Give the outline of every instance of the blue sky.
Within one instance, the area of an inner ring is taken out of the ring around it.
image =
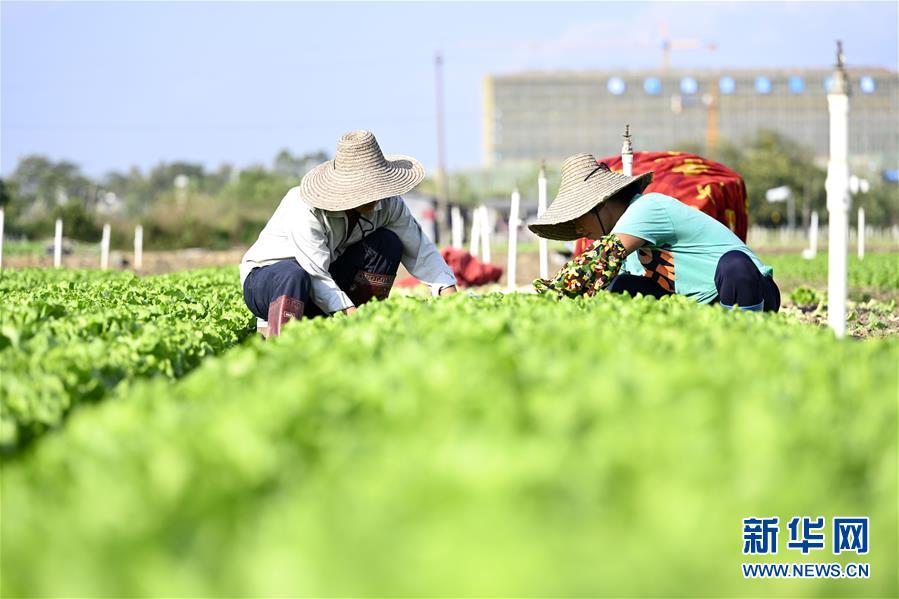
[[[481,82],[484,74],[534,69],[640,69],[660,66],[660,28],[664,22],[672,39],[693,39],[717,44],[715,53],[700,48],[672,52],[673,67],[827,67],[832,63],[835,38],[843,39],[849,64],[897,69],[897,2],[765,3],[738,2],[574,3],[509,2],[491,3],[23,3],[3,1],[0,8],[0,173],[9,175],[19,157],[33,152],[78,162],[89,175],[182,159],[216,166],[224,161],[240,166],[269,162],[281,147],[297,153],[332,148],[342,132],[360,127],[374,130],[386,152],[413,154],[432,169],[436,163],[435,102],[433,59],[437,49],[445,54],[447,157],[451,169],[477,165],[481,157]]]

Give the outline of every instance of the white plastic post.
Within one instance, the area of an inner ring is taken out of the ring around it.
[[[865,253],[865,236],[866,232],[865,223],[865,212],[863,207],[859,207],[857,220],[858,252],[858,258],[863,260]]]
[[[538,216],[542,216],[547,207],[547,183],[545,167],[541,166],[540,172],[538,178]],[[541,237],[538,242],[539,252],[539,261],[540,277],[545,279],[549,277],[548,253],[548,243],[546,239]]]
[[[138,271],[142,269],[142,257],[143,235],[142,225],[136,225],[134,237],[134,268]]]
[[[628,176],[632,176],[633,170],[633,154],[622,155],[622,173]]]
[[[101,252],[100,267],[104,270],[108,269],[109,265],[109,255],[110,237],[111,229],[108,223],[103,226],[101,242]]]
[[[2,250],[3,246],[4,224],[4,209],[0,206],[0,269],[2,269]]]
[[[790,235],[795,234],[796,224],[796,220],[795,197],[791,190],[786,199],[787,217],[787,223]]]
[[[829,218],[828,265],[828,323],[838,337],[844,337],[846,328],[847,266],[848,240],[848,215],[851,202],[849,189],[848,138],[848,118],[849,112],[848,79],[844,70],[842,49],[838,44],[838,54],[837,65],[833,76],[831,89],[827,96],[830,119],[830,157],[828,165],[826,185]]]
[[[483,205],[479,208],[479,212],[481,221],[480,225],[482,261],[485,263],[491,262],[491,237],[492,229],[489,223],[489,217],[487,205]]]
[[[451,208],[451,221],[452,243],[452,247],[459,248],[465,247],[463,239],[464,235],[464,224],[459,207],[454,204]]]
[[[809,237],[809,248],[803,254],[804,257],[808,259],[812,259],[816,257],[818,248],[818,240],[819,216],[817,211],[813,211],[810,218]]]
[[[54,267],[57,268],[61,267],[62,247],[62,239],[63,223],[61,219],[56,219],[55,224],[54,249]]]
[[[479,257],[480,229],[480,224],[479,209],[475,208],[471,211],[472,219],[469,243],[469,253],[475,257]]]
[[[517,271],[517,237],[519,222],[520,200],[520,193],[516,186],[511,195],[511,200],[509,222],[508,264],[507,274],[508,286],[508,291],[514,291],[517,287],[516,283]]]
[[[627,176],[632,176],[633,170],[633,149],[631,136],[629,132],[629,125],[627,125],[623,137],[623,142],[621,154],[622,162],[622,173]]]

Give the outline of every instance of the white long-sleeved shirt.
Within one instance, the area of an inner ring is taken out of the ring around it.
[[[348,221],[345,211],[330,211],[311,207],[302,200],[299,186],[289,190],[260,234],[257,240],[243,256],[240,266],[241,286],[252,269],[294,258],[311,277],[311,299],[325,314],[352,307],[353,303],[332,278],[329,272],[330,264],[342,255],[346,248],[360,241],[364,235],[358,226],[346,237]],[[372,213],[364,216],[374,224],[375,229],[385,227],[398,235],[403,247],[401,262],[412,275],[430,286],[433,294],[437,295],[442,288],[457,284],[453,273],[429,238],[424,234],[401,197],[396,196],[380,201]]]

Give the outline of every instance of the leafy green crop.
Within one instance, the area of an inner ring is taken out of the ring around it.
[[[124,398],[78,409],[64,428],[2,471],[2,596],[486,596],[897,596],[897,340],[837,340],[825,329],[801,325],[786,315],[735,313],[674,297],[657,300],[601,294],[594,298],[558,301],[537,295],[400,299],[365,306],[354,316],[292,322],[274,342],[252,341],[204,364],[178,382],[156,379],[135,384]],[[778,515],[783,523],[793,516],[869,516],[871,552],[863,558],[787,551],[783,529],[777,559],[742,556],[741,518]],[[743,580],[741,561],[848,561],[871,562],[870,580]]]
[[[869,253],[861,260],[854,254],[848,255],[848,282],[850,286],[855,287],[894,291],[899,290],[899,254],[894,253]],[[815,283],[826,284],[827,278],[827,253],[819,253],[813,260],[806,260],[797,253],[760,257],[764,262],[774,267],[774,276],[779,282],[785,279],[792,281],[799,281],[805,284]]]
[[[4,272],[0,282],[0,393],[0,448],[9,450],[60,424],[75,405],[103,398],[123,380],[157,374],[176,379],[199,364],[205,356],[221,352],[244,338],[253,322],[241,299],[235,269],[206,270],[144,278],[120,272],[27,269]]]
[[[818,306],[822,300],[821,296],[815,291],[807,287],[797,287],[790,295],[790,300],[795,304],[799,306]]]

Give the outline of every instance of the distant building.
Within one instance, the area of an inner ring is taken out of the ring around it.
[[[561,160],[573,153],[588,151],[605,156],[620,151],[623,126],[630,123],[636,150],[674,150],[676,145],[694,141],[706,150],[722,142],[743,143],[761,129],[775,130],[811,149],[818,158],[826,158],[829,145],[826,95],[832,69],[810,70],[679,70],[628,72],[538,72],[486,77],[484,83],[483,125],[484,163],[489,167],[503,161],[528,160]],[[899,160],[899,73],[879,68],[849,69],[852,88],[850,115],[850,151],[855,159],[864,159],[875,169],[895,168]]]

